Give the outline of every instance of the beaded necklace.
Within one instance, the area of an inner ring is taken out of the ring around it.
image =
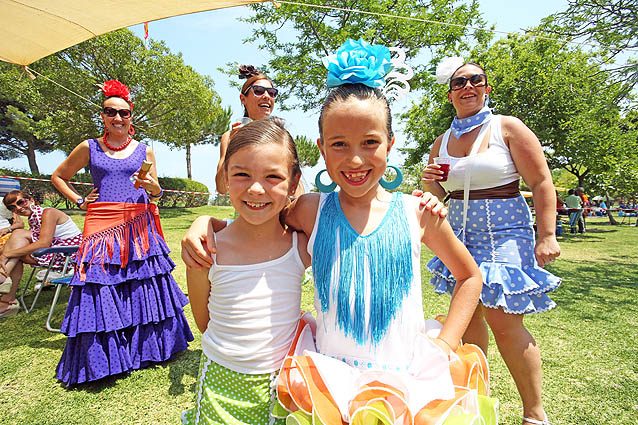
[[[107,140],[107,133],[105,133],[103,137],[103,142],[105,146],[109,149],[113,151],[120,151],[125,149],[131,142],[133,140],[131,136],[128,136],[126,141],[121,145],[119,147],[115,147],[109,144]]]

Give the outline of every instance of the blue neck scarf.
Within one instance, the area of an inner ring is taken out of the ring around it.
[[[491,109],[487,104],[487,99],[485,105],[477,114],[465,118],[459,119],[458,116],[455,117],[450,127],[451,131],[457,139],[462,135],[466,133],[470,132],[476,128],[490,121],[492,117]]]

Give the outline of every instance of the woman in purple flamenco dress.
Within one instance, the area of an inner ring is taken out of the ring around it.
[[[72,289],[61,331],[69,337],[57,369],[57,378],[69,386],[127,372],[167,360],[177,353],[186,349],[193,337],[182,309],[189,302],[170,273],[176,267],[169,256],[169,250],[162,234],[157,206],[149,201],[160,199],[162,192],[156,177],[154,153],[147,146],[132,139],[132,105],[127,87],[115,80],[104,83],[103,91],[106,97],[101,115],[105,126],[105,135],[99,139],[84,140],[54,172],[52,182],[65,197],[87,211],[82,242],[78,253],[77,268],[71,282]],[[68,182],[73,175],[88,164],[95,189],[83,199]],[[154,165],[145,177],[136,175],[144,160]],[[137,190],[131,180],[132,174],[141,186]]]

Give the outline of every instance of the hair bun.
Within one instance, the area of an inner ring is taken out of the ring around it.
[[[126,101],[130,101],[129,96],[130,98],[130,92],[126,85],[116,80],[110,80],[105,82],[101,85],[101,89],[106,97],[110,97],[115,96],[120,97]]]
[[[254,76],[261,74],[261,72],[256,68],[252,65],[240,65],[239,68],[239,78],[242,79],[248,79]]]

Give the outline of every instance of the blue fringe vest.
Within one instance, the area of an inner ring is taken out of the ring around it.
[[[321,304],[321,311],[326,312],[330,307],[331,298],[336,304],[338,325],[345,335],[351,336],[360,346],[370,341],[375,345],[382,339],[391,321],[396,315],[410,290],[413,274],[411,248],[411,237],[401,193],[395,191],[390,206],[378,228],[369,235],[361,236],[351,227],[341,209],[337,191],[329,194],[322,207],[314,243],[312,259],[316,291]],[[370,278],[369,317],[366,319],[365,294],[366,267]],[[354,297],[354,312],[351,311],[351,297]],[[351,296],[351,287],[354,281],[354,294]]]

